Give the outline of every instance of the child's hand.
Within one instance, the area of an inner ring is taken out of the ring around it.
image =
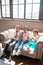
[[[23,50],[24,48],[24,51],[28,51],[28,50],[24,44]]]
[[[23,33],[22,31],[21,38],[23,38],[24,31]]]
[[[28,42],[30,39],[29,35],[27,38]]]

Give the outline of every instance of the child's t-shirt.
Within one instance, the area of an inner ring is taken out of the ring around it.
[[[31,39],[34,43],[35,40],[36,43],[37,41],[39,37],[39,36],[38,34],[35,38],[34,34]]]
[[[14,39],[15,37],[18,41],[20,39],[22,34],[22,30],[19,30],[19,32],[17,32],[17,37],[16,34],[16,29],[14,33]]]
[[[27,30],[26,34],[24,31],[23,36],[23,40],[27,40],[27,39],[29,36],[29,32]]]

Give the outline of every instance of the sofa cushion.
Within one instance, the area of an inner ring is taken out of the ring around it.
[[[37,54],[36,56],[36,52],[35,52],[32,54],[29,53],[29,51],[22,50],[21,54],[28,57],[32,58],[36,58]]]

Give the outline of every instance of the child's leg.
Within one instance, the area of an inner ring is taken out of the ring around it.
[[[29,49],[31,45],[31,41],[29,41],[24,45],[23,49],[26,51],[29,51]]]
[[[29,49],[29,53],[32,54],[34,54],[34,50],[31,46]]]
[[[24,45],[25,41],[22,40],[18,48],[18,49],[22,50]]]
[[[29,49],[31,54],[35,54],[34,53],[36,50],[36,42],[32,42],[32,44],[30,48]]]
[[[2,55],[1,58],[5,56],[6,54],[6,52],[10,44],[11,43],[15,40],[12,38],[3,43],[7,45],[5,47]]]
[[[12,46],[12,51],[13,51],[15,46],[18,41],[17,39],[16,41],[12,42],[15,44]],[[16,43],[14,43],[14,42],[15,42]]]
[[[14,49],[15,50],[17,50],[21,42],[21,40],[20,40],[15,44]]]
[[[21,40],[19,40],[15,45],[13,50],[13,54],[12,55],[16,54],[16,50],[17,51],[19,46],[21,42]]]
[[[30,48],[32,42],[30,41],[28,41],[25,46],[27,47],[25,48]]]
[[[19,44],[17,55],[20,55],[21,51],[23,48],[24,44],[25,44],[29,41],[26,41],[22,40],[20,46]],[[27,49],[26,47],[25,49]]]
[[[23,50],[24,41],[22,40],[18,48],[18,50],[16,54],[16,55],[20,55],[22,48]]]
[[[28,51],[28,49],[25,44],[23,48],[24,51]]]
[[[12,38],[8,40],[3,43],[8,44],[9,44],[13,42],[14,41],[16,40]]]
[[[34,49],[35,52],[36,50],[36,42],[33,42],[32,45],[33,50]]]
[[[16,40],[12,38],[3,43],[7,45],[5,47],[4,50],[7,50],[11,42],[12,44],[12,42]]]

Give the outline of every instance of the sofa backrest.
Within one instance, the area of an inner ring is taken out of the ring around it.
[[[8,39],[13,38],[14,38],[14,33],[15,29],[9,29],[0,33],[0,42],[2,42]],[[43,37],[43,33],[39,33],[39,36],[42,37]],[[32,31],[29,31],[30,36],[32,33]],[[22,29],[21,31],[23,31]]]

